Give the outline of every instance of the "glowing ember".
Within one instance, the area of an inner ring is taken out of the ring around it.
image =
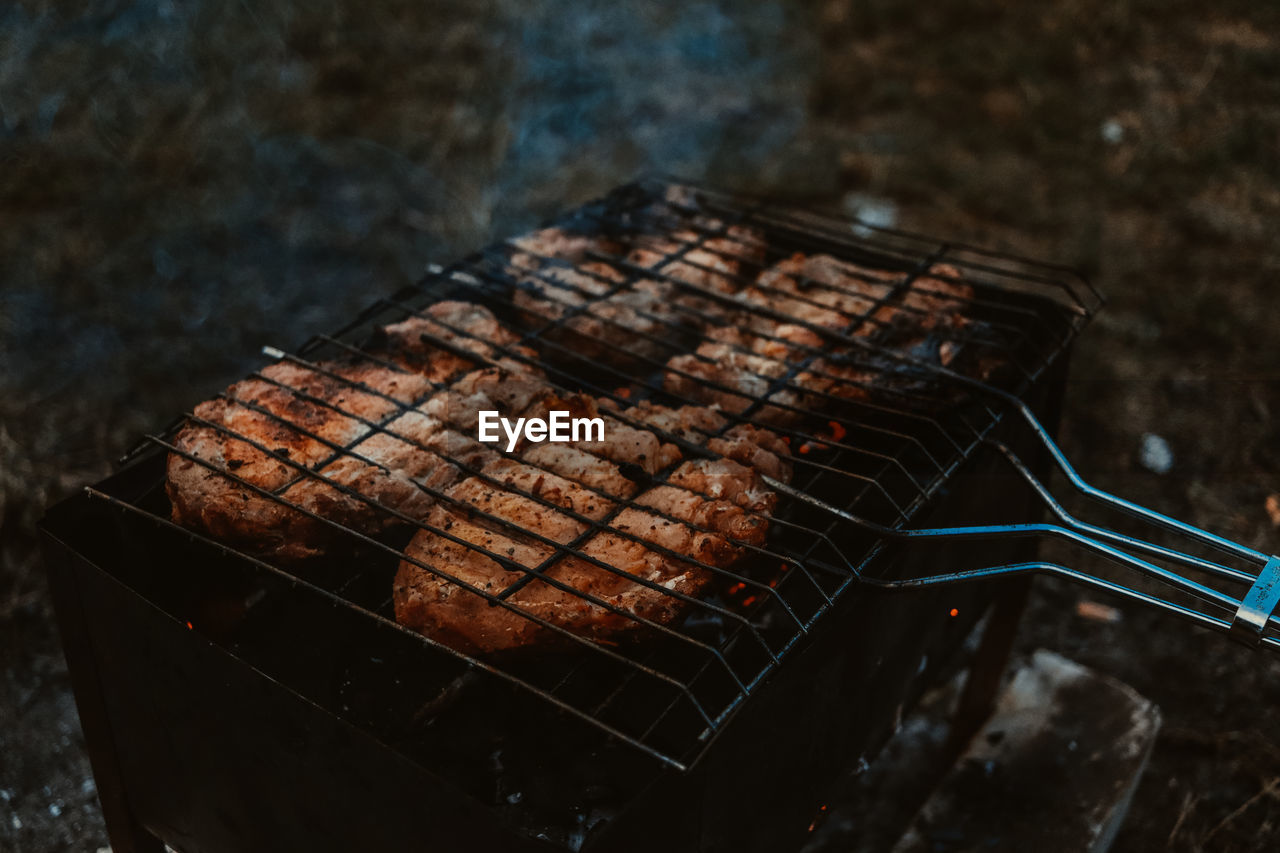
[[[950,617],[954,617],[958,616],[959,610],[956,608],[952,608],[950,611]]]

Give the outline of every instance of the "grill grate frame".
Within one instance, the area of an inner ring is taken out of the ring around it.
[[[664,271],[673,265],[698,268],[690,253],[705,253],[735,225],[761,229],[774,248],[826,253],[873,268],[898,270],[902,277],[842,331],[813,327],[825,343],[772,381],[764,397],[793,388],[798,373],[843,347],[850,365],[868,365],[890,375],[904,354],[855,333],[914,287],[938,261],[955,265],[978,295],[965,308],[984,320],[973,332],[1008,334],[1008,339],[959,340],[961,348],[999,348],[1016,374],[1004,389],[1021,397],[1059,358],[1101,302],[1087,283],[1062,268],[891,230],[847,223],[834,216],[781,210],[757,200],[661,180],[632,184],[560,218],[554,225],[604,232],[670,233],[679,228],[693,234],[648,268],[602,252],[595,258],[625,272],[614,288],[534,327],[514,316],[512,244],[494,245],[427,277],[420,285],[375,303],[355,321],[332,335],[317,335],[293,353],[270,348],[269,355],[315,370],[330,352],[379,359],[364,347],[371,327],[415,316],[439,298],[462,298],[488,307],[507,325],[525,331],[513,347],[493,345],[499,356],[536,363],[561,392],[583,391],[625,406],[636,396],[672,404],[699,402],[674,399],[657,378],[666,358],[638,357],[649,371],[599,365],[592,377],[575,368],[572,348],[553,339],[569,321],[642,279],[657,279],[698,297],[732,301]],[[692,613],[678,624],[649,626],[697,658],[639,647],[611,648],[546,623],[582,653],[567,667],[534,677],[516,665],[478,659],[419,634],[412,637],[512,683],[675,769],[689,769],[736,711],[846,591],[883,543],[832,518],[814,527],[804,510],[783,500],[770,520],[776,531],[747,568],[700,567],[756,595],[734,598],[717,593],[686,601]],[[810,454],[793,453],[797,489],[827,498],[841,494],[840,507],[889,526],[903,527],[930,501],[1004,416],[998,401],[936,375],[930,383],[895,387],[872,383],[870,400],[840,400],[816,420],[837,422],[846,430],[840,439],[803,423],[784,428],[758,419],[764,400],[726,418],[725,428],[744,422],[790,437],[793,448],[811,446]],[[238,557],[329,595],[337,604],[393,624],[389,599],[365,599],[356,591],[368,585],[361,571],[331,586],[237,551]],[[283,486],[273,494],[180,449],[171,441],[181,422],[146,443],[204,465],[271,499],[283,502]],[[567,554],[619,573],[575,547],[609,521],[580,517],[588,532],[568,545],[546,540],[556,559]],[[154,523],[175,527],[162,510],[94,488],[90,495],[115,503]],[[405,559],[404,549],[314,515],[324,523],[390,559]],[[298,477],[321,477],[320,469],[374,434],[369,431],[316,466],[300,465],[259,444],[257,449],[298,470]],[[531,583],[549,563],[531,570],[497,553],[485,554]],[[705,448],[647,426],[692,458],[709,455]],[[474,591],[495,606],[511,608],[510,591]],[[436,338],[434,344],[483,366],[493,362]],[[660,201],[677,187],[697,198],[696,207]],[[381,431],[412,406],[397,404],[371,431]],[[459,541],[422,521],[404,517],[411,526]],[[514,346],[539,347],[538,358],[523,357]],[[182,531],[215,547],[233,551],[198,532]],[[756,571],[770,561],[789,568],[784,572]],[[711,630],[694,624],[700,619],[722,622]],[[355,491],[329,483],[355,499],[369,501]],[[708,227],[700,216],[715,216],[720,227]],[[619,510],[634,502],[609,496]],[[620,351],[617,341],[597,340],[597,344]],[[624,409],[611,416],[633,426]],[[457,503],[442,492],[434,494],[441,503]],[[689,351],[671,343],[671,355]],[[675,306],[693,317],[699,309]]]

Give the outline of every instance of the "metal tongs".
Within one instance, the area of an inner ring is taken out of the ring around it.
[[[772,488],[887,538],[902,540],[933,539],[940,540],[1040,536],[1052,536],[1076,543],[1115,562],[1190,595],[1227,616],[1187,606],[1058,563],[1042,561],[1014,563],[898,580],[858,575],[859,582],[890,590],[904,590],[1030,574],[1056,575],[1130,599],[1144,603],[1227,635],[1248,645],[1280,651],[1280,636],[1266,634],[1269,626],[1280,628],[1280,617],[1275,614],[1280,601],[1280,556],[1271,556],[1088,485],[1024,401],[1013,395],[943,368],[902,355],[902,359],[1001,398],[1022,415],[1074,489],[1093,500],[1200,543],[1257,568],[1256,574],[1231,568],[1212,561],[1082,521],[1071,515],[1007,445],[991,439],[983,440],[1006,458],[1046,504],[1057,523],[1005,524],[917,529],[900,529],[879,524],[824,502],[772,478],[764,477]],[[1132,552],[1166,560],[1248,589],[1239,598],[1136,556]]]

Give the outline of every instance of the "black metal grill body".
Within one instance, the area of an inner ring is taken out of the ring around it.
[[[813,519],[814,538],[843,536],[826,556],[814,542],[786,553],[822,577],[820,598],[762,664],[741,664],[742,631],[723,642],[722,653],[742,668],[744,688],[728,697],[693,679],[694,697],[713,696],[714,725],[705,726],[673,703],[637,733],[593,723],[579,708],[646,704],[633,679],[593,681],[590,654],[563,669],[536,659],[490,663],[466,657],[397,627],[377,610],[394,569],[374,542],[303,570],[285,572],[166,522],[162,453],[152,448],[91,492],[54,508],[45,523],[56,604],[113,842],[118,850],[141,849],[155,836],[186,852],[265,849],[530,849],[649,850],[660,844],[688,850],[788,849],[796,847],[826,784],[839,769],[873,752],[976,622],[991,592],[982,588],[893,597],[856,588],[857,572],[903,577],[1026,557],[1026,543],[967,545],[902,553]],[[980,452],[976,440],[935,471],[926,489],[914,484],[908,455],[880,457],[885,476],[864,478],[895,505],[893,522],[970,523],[1029,520],[1034,513],[1024,481]],[[1069,318],[1049,327],[1057,336],[1047,352],[1036,353],[1036,328],[1017,330],[1034,363],[1014,382],[1014,391],[1051,417],[1065,366],[1061,354],[1076,327]],[[491,251],[443,273],[453,292],[503,310],[501,288],[485,286]],[[360,318],[366,326],[441,296],[440,280],[423,292],[405,291]],[[995,304],[1011,314],[1053,319],[1058,309],[1024,294],[1002,291]],[[552,378],[596,390],[614,375],[570,364],[550,365]],[[954,404],[988,420],[961,421],[972,435],[1003,434],[998,414],[977,400]],[[886,253],[882,267],[910,270],[947,252],[940,247],[914,259]],[[655,666],[676,662],[679,653],[659,649],[645,659]],[[306,359],[342,340],[342,334],[301,350]],[[802,587],[795,571],[779,587],[779,599]],[[874,499],[856,496],[849,503],[871,513]],[[796,484],[823,489],[821,473]],[[804,530],[803,509],[785,516]],[[891,493],[913,483],[900,504]],[[643,370],[629,377],[645,388]]]
[[[292,601],[278,619],[280,661],[251,665],[215,637],[188,628],[183,618],[236,599],[239,561],[174,534],[138,542],[125,517],[77,497],[48,519],[51,576],[87,739],[116,850],[127,851],[127,834],[141,828],[186,853],[222,853],[258,849],[417,851],[428,838],[437,849],[512,850],[565,849],[531,840],[501,790],[484,799],[457,786],[458,763],[488,762],[502,743],[538,742],[553,764],[544,766],[540,788],[564,793],[562,837],[573,837],[575,817],[602,805],[614,811],[582,849],[603,851],[797,849],[831,780],[862,757],[871,758],[921,692],[952,659],[993,593],[982,587],[905,596],[853,590],[743,709],[690,773],[662,769],[600,739],[583,739],[575,726],[516,689],[501,693],[502,736],[461,757],[430,754],[446,744],[392,744],[340,715],[342,697],[328,664],[345,659],[344,648],[380,648],[390,657],[399,638],[358,623],[348,611],[317,600],[298,605],[307,590],[283,591]],[[1028,521],[1034,506],[1023,485],[992,459],[975,458],[927,518],[946,524],[972,522],[985,511]],[[1025,556],[1026,543],[1009,542],[936,554],[883,555],[871,565],[893,577]],[[413,654],[423,684],[446,683],[466,672],[450,655]],[[589,752],[588,770],[572,767]]]

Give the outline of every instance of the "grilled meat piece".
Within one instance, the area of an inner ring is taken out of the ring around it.
[[[536,329],[553,323],[542,335],[562,348],[559,354],[621,366],[633,366],[647,359],[659,362],[682,347],[681,340],[690,333],[688,318],[681,315],[671,303],[672,285],[645,279],[631,281],[614,266],[600,262],[584,262],[575,268],[543,262],[527,254],[517,254],[511,260],[511,271],[519,276],[513,300],[522,311],[522,320]]]
[[[258,553],[272,553],[287,559],[314,556],[328,539],[322,524],[219,473],[224,471],[267,492],[277,494],[334,455],[334,447],[348,446],[371,433],[365,420],[377,423],[398,409],[396,402],[357,389],[353,382],[385,393],[394,391],[425,392],[432,386],[426,378],[366,365],[327,365],[332,375],[283,362],[261,370],[262,379],[247,379],[228,388],[223,397],[201,403],[174,440],[175,447],[207,462],[212,468],[176,453],[169,454],[167,487],[175,522]],[[323,401],[332,401],[353,417],[339,413]]]
[[[890,326],[904,328],[909,335],[948,327],[961,330],[972,321],[962,312],[975,297],[973,288],[961,280],[959,270],[949,264],[939,263],[930,267],[928,272],[915,280],[900,301],[881,307],[874,316],[880,322]]]
[[[569,410],[576,416],[595,416],[594,400],[582,395],[558,396],[541,377],[501,367],[469,372],[413,409],[400,414],[319,471],[323,479],[303,478],[284,492],[284,500],[364,532],[425,517],[438,491],[464,476],[463,468],[473,469],[531,492],[570,496],[581,513],[591,496],[573,481],[558,475],[553,467],[535,477],[533,468],[518,465],[475,439],[477,413],[482,410],[514,412],[521,417],[545,417],[553,409]],[[618,425],[619,441],[609,444],[603,455],[613,455],[624,464],[646,465],[663,466],[673,459],[673,449],[646,433],[628,439],[628,430]],[[584,453],[576,468],[567,469],[587,480],[630,484],[610,461]],[[554,445],[565,451],[577,450],[574,445]],[[397,510],[398,517],[371,502]],[[578,446],[594,446],[598,442],[578,442]]]
[[[944,335],[963,329],[971,322],[961,311],[975,295],[953,267],[939,263],[907,286],[906,273],[869,269],[829,256],[796,254],[765,271],[737,298],[752,309],[735,318],[735,324],[707,330],[707,339],[693,353],[670,358],[663,385],[669,392],[738,414],[754,409],[752,418],[764,423],[790,425],[801,419],[800,410],[829,410],[833,399],[866,400],[877,387],[902,390],[921,384],[922,370],[884,356],[872,364],[859,347],[839,344],[842,339],[863,338],[923,361],[949,366],[958,349]]]
[[[583,481],[616,482],[618,466],[631,466],[652,476],[680,459],[679,450],[652,432],[634,428],[619,422],[606,411],[602,412],[593,398],[583,394],[561,395],[540,377],[527,374],[515,374],[497,367],[467,374],[448,389],[436,394],[419,407],[421,414],[439,420],[469,435],[477,435],[479,410],[494,410],[509,413],[508,417],[546,419],[553,410],[568,411],[571,417],[603,418],[606,440],[577,440],[549,445],[528,443],[523,438],[516,444],[516,454],[537,453],[539,458],[563,468],[555,472],[567,476],[581,475]]]
[[[763,518],[772,513],[777,504],[777,495],[763,484],[754,470],[729,458],[702,458],[684,463],[669,477],[672,484],[692,494],[730,503],[751,513],[741,519],[743,528],[738,533],[738,538],[750,538],[753,544],[759,544],[760,537],[753,536]],[[660,490],[655,489],[644,497],[656,500]],[[660,497],[674,499],[675,493],[667,491]]]
[[[593,490],[625,499],[635,493],[637,486],[633,481],[625,477],[616,463],[592,454],[578,447],[557,443],[544,443],[526,448],[520,458],[530,464],[578,483]]]
[[[409,544],[392,588],[397,621],[462,652],[489,653],[561,640],[560,631],[608,642],[644,628],[644,619],[661,625],[674,620],[687,604],[671,593],[695,596],[707,585],[708,575],[690,564],[668,559],[636,542],[607,532],[597,535],[582,548],[582,553],[663,587],[664,593],[578,557],[562,557],[544,570],[550,581],[536,579],[511,595],[505,606],[493,606],[478,591],[495,594],[527,576],[521,568],[535,569],[553,559],[555,548],[518,535],[507,535],[459,517],[437,506],[427,522],[463,541],[421,533]],[[612,608],[589,601],[585,596],[608,602]],[[501,557],[502,563],[476,549]],[[629,524],[639,522],[639,517],[622,521]]]
[[[626,260],[633,265],[653,270],[663,277],[686,283],[696,288],[731,294],[740,290],[747,275],[764,260],[765,245],[762,235],[755,229],[737,225],[726,228],[712,220],[706,226],[696,229],[680,229],[638,237]]]
[[[960,273],[954,266],[938,263],[908,284],[906,272],[871,269],[826,255],[795,255],[762,272],[754,285],[739,296],[744,303],[792,317],[798,325],[830,329],[846,335],[870,336],[885,328],[901,330],[903,339],[916,338],[943,327],[961,328],[969,322],[962,312],[975,296],[972,287],[960,280]],[[746,325],[760,333],[769,333],[776,319],[754,313]],[[869,317],[871,322],[858,322]]]
[[[549,227],[513,239],[509,243],[521,252],[529,253],[543,259],[558,258],[577,265],[591,260],[594,255],[618,255],[623,249],[621,242],[599,233],[580,233],[557,227]]]
[[[788,376],[791,369],[786,361],[759,355],[719,341],[707,341],[699,346],[694,354],[677,356],[669,360],[664,377],[664,389],[677,396],[714,405],[737,416],[754,408],[753,417],[768,423],[787,424],[795,422],[800,416],[798,409],[804,406],[804,396],[795,390]],[[757,407],[756,403],[765,399],[768,403]]]
[[[523,495],[551,503],[582,516],[595,520],[603,518],[614,508],[614,502],[597,490],[579,483],[572,479],[551,472],[524,458],[520,460],[503,457],[494,460],[482,468],[486,484],[496,484]],[[500,500],[503,493],[491,488],[476,505],[487,510],[492,495]],[[622,498],[634,490],[629,481]]]
[[[761,231],[743,225],[730,226],[707,215],[676,211],[677,220],[689,226],[668,231],[630,235],[625,246],[622,237],[582,234],[551,227],[511,242],[517,250],[509,262],[518,284],[513,300],[522,309],[525,322],[540,327],[574,313],[565,322],[550,329],[546,336],[583,359],[629,368],[647,359],[659,361],[686,347],[690,334],[698,332],[708,319],[722,321],[728,316],[723,303],[702,295],[700,291],[732,293],[764,263],[766,245]],[[690,198],[671,198],[646,213],[670,219],[674,208],[690,203]],[[653,277],[637,277],[629,268],[653,269]]]
[[[566,308],[576,308],[590,302],[594,302],[626,281],[626,276],[614,266],[600,261],[585,261],[573,266],[566,265],[560,261],[545,261],[533,255],[522,253],[511,256],[511,272],[519,274],[522,286],[514,298],[518,306],[537,309],[531,312],[538,319],[563,316]],[[558,306],[551,315],[547,306]]]
[[[409,423],[420,415],[405,410],[475,365],[439,343],[488,359],[499,356],[495,346],[511,346],[516,340],[487,310],[465,302],[441,302],[419,316],[379,330],[370,348],[371,358],[351,357],[310,367],[286,361],[264,368],[257,376],[232,385],[219,397],[200,404],[173,440],[174,446],[204,463],[174,452],[168,457],[166,486],[175,522],[260,554],[291,561],[321,554],[336,535],[333,526],[293,508],[290,504],[362,532],[375,533],[398,521],[395,516],[373,505],[380,504],[419,518],[431,501],[419,484],[436,488],[458,479],[454,466],[399,436],[406,431],[419,441],[432,441],[440,423]]]
[[[633,238],[628,262],[700,288],[725,293],[736,293],[764,262],[767,244],[762,231],[739,223],[731,225],[705,212],[696,192],[680,187],[673,187],[644,211],[643,216],[650,230]],[[699,299],[689,288],[680,288],[678,298],[691,304],[716,310],[716,301]]]
[[[748,423],[740,423],[727,428],[728,420],[714,409],[703,406],[689,405],[674,409],[645,400],[625,410],[626,419],[646,424],[695,445],[705,446],[711,452],[784,482],[790,482],[792,472],[789,448],[783,440],[773,433]]]
[[[730,428],[720,437],[710,439],[706,444],[709,450],[759,473],[783,482],[790,482],[793,472],[789,446],[779,437],[773,433],[749,423],[740,423]]]
[[[726,430],[723,416],[700,406],[672,409],[647,402],[625,409],[609,402],[595,407],[578,400],[581,410],[607,418],[606,440],[576,446],[540,444],[517,449],[518,459],[487,464],[482,479],[469,478],[450,488],[450,501],[431,508],[425,528],[410,541],[396,576],[393,598],[398,622],[468,652],[487,653],[564,639],[562,632],[607,641],[675,620],[690,605],[678,596],[695,596],[712,581],[715,567],[729,567],[743,556],[743,545],[762,545],[777,496],[760,480],[760,472],[790,479],[785,443],[769,432],[742,425]],[[680,451],[643,426],[653,427],[722,456],[681,460]],[[637,466],[650,476],[676,465],[666,480],[644,487],[624,476],[613,461]],[[482,593],[495,594],[518,582],[524,584],[496,607]],[[536,471],[554,471],[555,479],[543,478]],[[505,480],[502,471],[521,472]]]
[[[494,362],[517,371],[530,371],[526,363],[504,353],[514,353],[527,357],[534,355],[531,350],[516,345],[520,338],[502,325],[487,308],[462,301],[442,301],[401,322],[376,329],[369,350],[373,355],[393,362],[405,370],[422,375],[437,384],[444,384],[486,362]],[[457,350],[474,354],[475,358],[458,354]]]
[[[611,400],[602,403],[602,408],[623,412],[627,420],[641,423],[693,444],[704,444],[708,436],[722,429],[726,422],[723,416],[712,409],[702,406],[691,405],[673,409],[644,400],[624,409]]]
[[[896,286],[905,280],[906,273],[870,269],[823,254],[807,255],[797,253],[762,272],[753,285],[742,293],[740,298],[745,304],[785,315],[799,324],[859,333],[857,320],[872,313],[878,302],[891,297]],[[753,329],[758,332],[768,332],[775,319],[753,312]]]
[[[736,415],[750,411],[750,419],[774,425],[792,425],[804,418],[804,411],[824,408],[826,394],[849,398],[866,396],[866,389],[854,384],[874,376],[818,356],[822,352],[823,338],[806,328],[783,323],[766,336],[734,326],[709,329],[706,341],[692,354],[670,358],[664,377],[664,388],[675,395],[709,404]]]
[[[708,496],[711,491],[750,496],[751,507],[771,508],[770,494],[751,470],[729,460],[698,460],[678,466],[670,484],[649,488],[607,520],[607,526],[593,531],[580,521],[516,494],[497,492],[488,484],[466,479],[449,490],[461,505],[435,505],[429,514],[428,528],[418,533],[406,549],[392,589],[398,622],[469,653],[489,653],[565,639],[562,632],[607,642],[673,621],[690,605],[678,596],[695,597],[714,577],[709,567],[727,567],[742,557],[742,544],[762,544],[768,525],[766,518],[730,501]],[[506,597],[506,606],[492,606],[483,593],[494,595],[532,574],[537,575]],[[556,548],[570,545],[572,553]]]
[[[832,398],[851,399],[868,399],[878,372],[844,359],[851,348],[829,345],[821,335],[805,327],[791,324],[779,324],[770,335],[757,334],[737,328],[712,329],[709,336],[721,346],[753,354],[756,360],[766,362],[773,374],[790,376],[769,398],[771,402],[796,405],[795,400],[806,409],[819,411],[831,408]],[[800,419],[800,413],[775,406],[766,406],[761,408],[760,419],[767,423],[780,424],[792,423]],[[725,370],[717,378],[720,383],[737,388],[749,388],[753,380],[736,372]]]

